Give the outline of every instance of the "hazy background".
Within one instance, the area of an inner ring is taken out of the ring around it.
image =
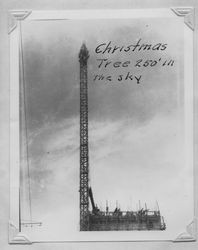
[[[90,54],[88,65],[89,111],[90,184],[93,190],[95,201],[101,209],[105,210],[105,204],[107,199],[111,210],[115,209],[116,199],[122,210],[137,209],[139,199],[143,207],[146,201],[148,209],[156,209],[157,200],[168,229],[164,232],[157,232],[158,237],[167,238],[174,237],[175,232],[182,232],[184,227],[189,223],[193,213],[192,196],[192,171],[185,166],[183,119],[183,92],[182,88],[183,78],[183,44],[182,35],[183,25],[179,22],[161,18],[157,23],[155,19],[114,20],[72,21],[24,22],[22,28],[23,50],[26,93],[27,127],[28,131],[33,219],[43,221],[43,227],[38,230],[46,237],[59,239],[68,232],[75,240],[76,234],[79,230],[79,86],[79,69],[78,54],[83,41],[85,42]],[[134,44],[140,37],[143,43],[167,43],[167,50],[150,52],[151,51],[121,53],[116,51],[113,55],[97,55],[94,51],[97,45],[111,40],[113,45],[126,45]],[[175,59],[174,67],[133,68],[133,63],[127,68],[121,71],[110,66],[103,70],[98,70],[96,58],[108,58],[115,61],[117,60],[134,62],[138,59],[160,59],[165,60]],[[93,81],[94,75],[101,71],[106,76],[129,72],[142,75],[141,83],[137,85],[135,81],[114,82],[110,83],[103,81]]]

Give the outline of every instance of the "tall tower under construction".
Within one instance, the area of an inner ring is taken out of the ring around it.
[[[89,159],[88,154],[89,150],[88,145],[88,97],[87,74],[87,62],[89,57],[89,53],[84,43],[80,50],[79,56],[80,68],[80,229],[81,231],[85,231],[89,229],[89,218],[88,214],[89,210],[89,188],[88,184],[89,174]]]
[[[159,208],[153,211],[149,210],[145,204],[145,208],[140,208],[136,211],[122,211],[116,206],[113,211],[109,211],[108,204],[104,212],[95,205],[94,198],[91,187],[89,185],[89,154],[88,131],[88,75],[87,68],[89,53],[87,49],[85,43],[81,47],[79,55],[80,69],[80,190],[79,188],[80,196],[80,231],[101,231],[136,230],[165,230],[166,228],[163,217],[161,216]],[[89,202],[90,202],[92,209],[89,209]]]

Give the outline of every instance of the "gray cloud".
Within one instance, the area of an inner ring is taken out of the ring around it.
[[[179,61],[182,44],[179,36],[173,39],[169,36],[174,32],[174,26],[170,28],[166,36],[162,31],[162,27],[168,25],[163,19],[160,25],[151,20],[145,20],[123,21],[119,20],[109,21],[105,20],[101,21],[96,20],[92,24],[88,21],[75,21],[40,23],[29,23],[23,26],[24,70],[25,74],[26,96],[27,123],[30,148],[29,152],[31,159],[33,179],[39,182],[53,180],[54,170],[52,166],[58,159],[75,154],[78,149],[79,123],[79,68],[78,53],[83,40],[85,39],[90,55],[88,62],[89,113],[89,125],[92,129],[96,122],[116,122],[123,121],[131,127],[142,127],[156,116],[167,115],[177,109],[177,90]],[[168,43],[167,53],[157,51],[152,53],[150,51],[140,52],[121,53],[117,51],[114,55],[102,55],[94,53],[96,46],[101,43],[112,41],[112,45],[125,46],[134,43],[141,37],[143,42],[154,43]],[[126,61],[130,60],[132,64],[138,59],[156,59],[160,57],[167,59],[174,58],[176,62],[174,67],[164,68],[160,67],[150,68],[135,68],[131,66],[123,70],[113,68],[110,66],[101,71],[98,67],[97,58],[106,58],[113,61]],[[128,70],[133,74],[142,75],[141,85],[129,80],[122,83],[115,81],[108,83],[101,81],[93,81],[94,75],[101,72],[105,75],[112,75],[127,74]],[[54,140],[60,142],[61,138],[56,136],[59,131],[65,143],[54,145]],[[97,140],[91,146],[96,149],[104,143]],[[68,140],[68,134],[72,131],[73,137]],[[178,48],[172,49],[177,42]],[[76,128],[74,133],[72,127]]]
[[[88,82],[89,86],[89,109],[90,121],[94,119],[121,119],[124,117],[130,117],[134,123],[139,123],[144,122],[150,119],[158,113],[170,111],[175,107],[175,96],[177,85],[177,71],[181,45],[178,41],[180,37],[173,41],[169,36],[163,36],[161,30],[163,25],[167,25],[162,19],[161,26],[153,22],[147,25],[147,20],[133,20],[134,24],[129,24],[125,21],[123,26],[122,21],[116,20],[113,24],[110,20],[104,27],[104,21],[99,22],[95,21],[97,25],[78,21],[74,22],[74,36],[71,29],[68,33],[60,23],[54,24],[54,32],[47,26],[42,24],[24,27],[24,31],[29,31],[28,35],[24,35],[24,51],[25,77],[27,96],[28,125],[30,130],[37,128],[49,121],[60,120],[76,116],[79,116],[79,69],[78,54],[83,38],[79,37],[75,34],[75,28],[86,36],[90,57],[88,62],[89,74]],[[154,68],[140,68],[136,69],[132,67],[127,68],[123,71],[114,69],[110,66],[106,69],[102,71],[102,74],[115,76],[129,71],[133,74],[142,75],[142,80],[139,86],[133,81],[127,81],[120,84],[113,81],[109,84],[97,81],[93,82],[94,75],[100,72],[97,67],[97,63],[96,58],[103,58],[107,56],[96,55],[95,48],[99,43],[112,41],[112,45],[126,45],[134,42],[141,37],[143,42],[151,42],[155,43],[160,42],[168,43],[168,49],[166,53],[154,52],[143,52],[122,54],[118,52],[111,56],[107,55],[109,59],[114,61],[129,60],[134,63],[137,59],[164,58],[164,60],[172,58],[176,60],[175,66],[167,68],[158,67]],[[177,43],[177,48],[173,51],[173,43]],[[174,31],[174,27],[170,28],[169,34]],[[34,32],[38,30],[38,35]]]

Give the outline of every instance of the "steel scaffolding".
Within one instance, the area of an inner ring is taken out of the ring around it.
[[[89,152],[88,143],[88,97],[87,74],[87,62],[89,57],[89,53],[84,43],[81,47],[79,55],[80,69],[80,231],[87,231],[89,228],[89,188],[88,184],[89,176],[89,159],[88,150]]]

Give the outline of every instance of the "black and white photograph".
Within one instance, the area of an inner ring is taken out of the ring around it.
[[[186,57],[186,49],[192,50],[191,37],[192,29],[170,9],[171,17],[161,16],[151,17],[147,15],[140,17],[136,15],[132,18],[127,14],[114,17],[74,18],[57,18],[42,20],[31,20],[32,12],[11,31],[11,35],[16,31],[18,39],[18,104],[12,104],[11,108],[18,110],[18,146],[19,157],[18,172],[19,180],[18,199],[15,204],[17,220],[17,225],[12,225],[25,237],[38,241],[59,241],[168,240],[175,240],[189,237],[188,227],[194,228],[193,164],[193,137],[191,131],[192,126],[193,102],[192,81],[191,77],[192,51]],[[184,39],[186,34],[190,34],[189,39]]]

